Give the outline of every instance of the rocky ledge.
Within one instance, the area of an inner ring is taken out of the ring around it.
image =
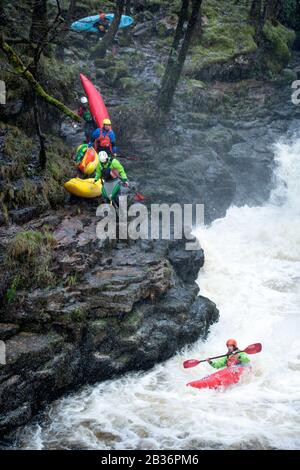
[[[2,297],[0,319],[0,340],[4,341],[6,348],[6,365],[0,365],[0,435],[5,435],[24,424],[47,403],[66,392],[85,384],[108,379],[132,370],[145,370],[170,357],[185,345],[206,336],[210,325],[218,320],[218,311],[214,303],[198,295],[199,289],[195,282],[199,270],[204,262],[203,250],[185,251],[185,241],[152,241],[122,242],[106,245],[95,237],[95,219],[82,214],[72,218],[71,210],[68,217],[65,213],[51,213],[24,226],[12,225],[0,233],[0,245],[3,251],[9,251],[11,244],[20,230],[40,231],[47,227],[55,241],[50,269],[56,280],[47,287],[18,288],[13,300],[7,294]],[[2,273],[2,293],[8,281],[7,273]]]

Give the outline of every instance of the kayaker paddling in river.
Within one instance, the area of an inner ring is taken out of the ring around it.
[[[244,365],[249,363],[250,361],[246,353],[240,351],[237,345],[237,341],[234,339],[229,339],[226,343],[228,350],[227,354],[217,360],[213,361],[209,358],[205,360],[213,367],[218,369],[225,367],[230,367],[236,365]]]
[[[97,126],[90,111],[88,103],[88,99],[84,96],[80,98],[80,106],[77,112],[77,114],[85,121],[84,130],[87,144],[90,140],[93,132],[97,127]]]
[[[98,128],[93,132],[91,140],[88,146],[93,146],[97,153],[98,152],[104,151],[110,156],[116,156],[117,154],[116,139],[115,134],[111,127],[111,122],[109,118],[104,118],[102,128]]]

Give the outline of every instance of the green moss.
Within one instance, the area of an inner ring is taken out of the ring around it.
[[[14,301],[17,293],[17,289],[19,288],[22,283],[21,277],[18,273],[13,279],[11,285],[7,291],[6,294],[6,299],[8,303],[10,303]]]
[[[7,252],[9,260],[17,260],[21,262],[30,263],[36,263],[38,256],[44,254],[46,250],[52,249],[56,245],[56,241],[52,234],[48,232],[43,232],[35,231],[29,230],[31,231],[22,231],[16,234],[9,244]]]
[[[132,333],[136,332],[140,323],[142,319],[140,314],[135,311],[133,311],[128,315],[126,315],[123,322],[122,323],[122,332],[125,336]]]
[[[204,27],[201,44],[194,47],[193,49],[191,61],[186,66],[185,71],[188,76],[194,77],[204,68],[217,63],[223,63],[239,55],[252,53],[257,49],[257,45],[254,40],[254,28],[249,25],[228,24],[224,25],[218,21],[212,21],[210,25],[209,23]]]
[[[130,75],[128,67],[123,61],[119,61],[114,66],[106,68],[106,73],[104,78],[107,84],[111,85],[112,86],[116,86],[121,78],[127,77]]]
[[[71,287],[75,286],[77,282],[77,278],[76,274],[74,275],[69,275],[66,280],[65,282],[65,286],[67,287]]]
[[[13,280],[6,300],[11,301],[15,298],[16,291],[19,286],[25,287],[30,287],[37,286],[41,287],[54,286],[56,281],[54,274],[51,271],[51,266],[53,255],[53,250],[56,245],[56,241],[52,234],[46,230],[43,232],[30,230],[28,231],[22,231],[17,233],[10,242],[7,248],[7,255],[5,261],[5,268],[11,275]]]
[[[156,63],[154,66],[154,69],[156,74],[158,78],[162,78],[165,72],[165,66],[160,63]]]
[[[287,65],[291,57],[290,49],[295,39],[295,32],[287,28],[280,24],[275,26],[269,21],[267,21],[263,29],[263,33],[265,37],[271,45],[272,49],[269,60],[267,62],[271,70],[272,71],[276,72],[280,71],[283,67]]]
[[[79,307],[80,308],[77,308],[71,312],[71,319],[72,321],[80,323],[85,321],[87,317],[87,314],[84,309]]]
[[[136,80],[132,78],[128,77],[124,77],[119,80],[119,88],[123,90],[125,92],[130,92],[137,89],[139,87],[140,83]]]
[[[44,85],[46,91],[57,99],[65,103],[74,100],[74,93],[75,83],[77,82],[80,71],[80,67],[77,65],[70,65],[66,66],[52,56],[51,58],[43,56],[41,60],[41,84]]]

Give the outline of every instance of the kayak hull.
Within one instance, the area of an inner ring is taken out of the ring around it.
[[[230,367],[222,369],[210,375],[198,380],[187,383],[186,385],[191,387],[200,389],[207,388],[212,389],[225,388],[235,384],[239,382],[242,375],[246,372],[251,372],[251,366],[233,366],[235,367]]]
[[[82,160],[78,166],[78,168],[83,174],[90,175],[95,172],[97,166],[99,162],[99,157],[97,153],[94,149],[93,146],[92,148],[88,148]]]
[[[100,180],[94,183],[94,178],[82,179],[77,177],[72,179],[68,181],[64,184],[64,188],[71,194],[79,197],[88,198],[93,198],[101,196],[102,184]]]
[[[110,119],[109,114],[105,105],[103,98],[99,92],[88,78],[84,74],[80,74],[80,77],[83,89],[88,99],[90,111],[98,127],[102,127],[103,119],[107,118]]]
[[[96,33],[98,32],[96,28],[92,25],[99,19],[99,15],[95,15],[87,17],[86,17],[72,23],[71,28],[72,30],[80,32],[84,31],[90,33]],[[128,27],[134,23],[134,21],[132,17],[126,15],[122,15],[121,20],[119,25],[119,29],[123,29]],[[105,14],[106,18],[111,24],[112,20],[113,22],[114,14]]]

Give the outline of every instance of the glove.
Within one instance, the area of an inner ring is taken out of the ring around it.
[[[126,181],[121,182],[123,183],[123,186],[128,188],[129,187],[129,183],[130,182]]]
[[[210,365],[212,362],[213,361],[209,358],[207,358],[206,360]]]

